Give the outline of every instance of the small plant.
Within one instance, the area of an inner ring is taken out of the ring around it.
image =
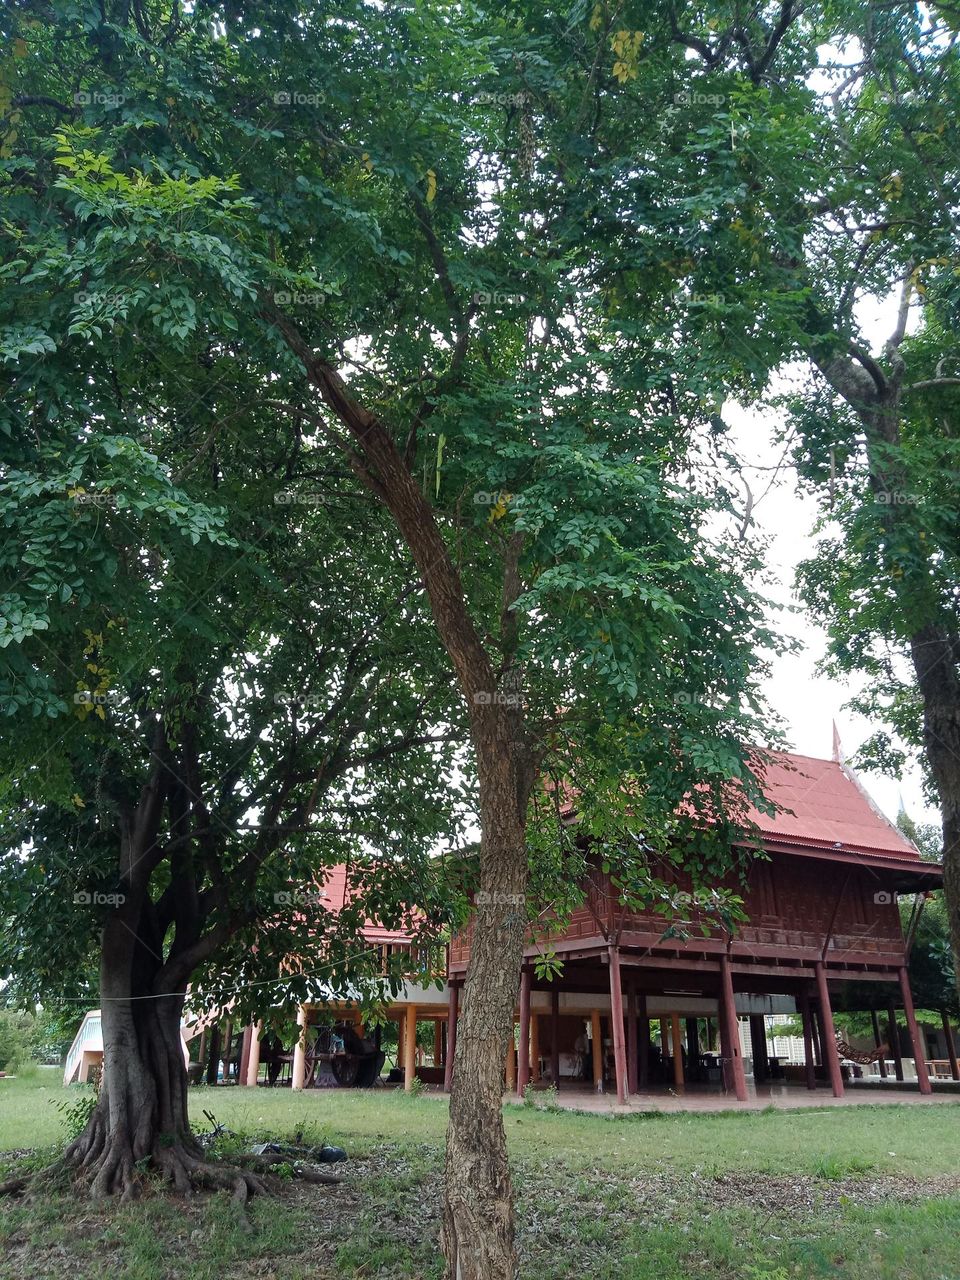
[[[843,1157],[828,1155],[821,1155],[815,1160],[813,1170],[815,1176],[824,1180],[833,1181],[839,1181],[845,1178],[864,1174],[870,1171],[873,1167],[872,1163],[856,1157]]]
[[[415,1074],[410,1087],[407,1091],[411,1096],[420,1096],[423,1092],[423,1081],[418,1077]]]
[[[83,1133],[97,1104],[97,1096],[93,1092],[84,1094],[72,1100],[55,1101],[54,1104],[63,1116],[69,1140],[72,1141]]]
[[[560,1110],[558,1103],[558,1091],[555,1085],[550,1085],[542,1087],[535,1087],[532,1082],[525,1087],[523,1097],[525,1106],[545,1111],[555,1112]]]

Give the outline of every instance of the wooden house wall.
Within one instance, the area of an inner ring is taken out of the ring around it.
[[[742,895],[748,919],[736,934],[735,951],[761,958],[814,957],[820,954],[830,933],[826,959],[897,966],[903,962],[903,939],[899,913],[894,896],[885,894],[883,873],[849,864],[775,853],[770,861],[756,862],[751,867],[746,890],[728,885]],[[607,939],[597,917],[608,927],[615,894],[606,877],[596,870],[589,899],[575,911],[562,934],[551,940],[555,943],[601,944]],[[624,913],[616,908],[613,925],[620,925],[624,944],[650,942],[662,934],[666,921],[654,912]],[[468,962],[472,924],[451,942],[450,961],[453,970],[461,972]],[[670,946],[695,952],[720,949],[721,939],[717,936],[705,941],[699,934],[687,943],[672,941]],[[660,869],[661,878],[682,884],[682,879]]]

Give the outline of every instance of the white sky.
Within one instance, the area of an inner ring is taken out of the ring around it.
[[[817,674],[814,667],[826,652],[826,633],[812,622],[793,592],[797,564],[811,553],[815,542],[812,532],[819,513],[815,500],[798,492],[793,469],[785,466],[776,485],[761,499],[771,474],[763,470],[746,472],[757,503],[753,511],[757,528],[772,541],[765,560],[774,584],[766,587],[765,594],[782,604],[794,604],[798,612],[779,614],[779,628],[801,641],[801,651],[775,659],[765,690],[772,707],[784,718],[793,751],[826,759],[832,755],[832,721],[836,721],[844,754],[848,758],[878,726],[844,708],[846,703],[861,684],[839,684]],[[756,468],[772,466],[780,459],[783,447],[773,444],[776,424],[769,413],[755,412],[727,402],[722,416],[733,427],[732,437],[741,456]],[[877,804],[892,821],[896,818],[901,794],[908,813],[916,820],[939,824],[939,813],[924,803],[918,767],[914,764],[899,778],[864,772],[858,775]]]

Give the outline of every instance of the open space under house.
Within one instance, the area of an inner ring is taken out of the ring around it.
[[[517,1013],[517,1043],[504,1065],[505,1089],[522,1094],[529,1084],[555,1084],[560,1100],[580,1105],[600,1091],[620,1102],[671,1095],[700,1105],[710,1098],[749,1101],[808,1097],[804,1090],[829,1089],[836,1098],[886,1082],[930,1094],[933,1080],[960,1081],[953,1031],[945,1016],[937,1029],[918,1026],[908,976],[911,927],[903,931],[897,895],[915,895],[914,920],[926,893],[940,887],[943,872],[882,815],[843,762],[772,752],[764,788],[779,810],[774,817],[753,812],[768,859],[752,862],[744,898],[748,920],[734,936],[664,937],[662,917],[627,911],[598,865],[590,875],[583,904],[550,946],[563,960],[562,974],[549,981],[534,973],[540,943],[531,935],[523,969]],[[290,1047],[262,1034],[262,1025],[231,1028],[228,1011],[184,1026],[185,1042],[194,1041],[193,1077],[215,1083],[221,1074],[244,1085],[370,1086],[386,1074],[381,1031],[367,1032],[349,1001],[319,989],[315,1002],[299,1008],[300,1040]],[[448,947],[442,987],[410,980],[386,1012],[397,1024],[396,1065],[386,1077],[389,1082],[451,1088],[457,1020],[472,947],[469,926]],[[98,1059],[98,1014],[88,1014],[68,1058],[65,1080],[84,1078]],[[849,1045],[835,1033],[834,1012],[839,1009],[871,1013],[874,1043]],[[787,1042],[785,1053],[772,1053],[768,1019],[800,1014],[803,1035]],[[415,952],[409,936],[370,925],[365,938],[373,946]],[[347,890],[343,869],[331,873],[325,888],[330,910]],[[423,1023],[434,1029],[424,1054]],[[424,966],[419,951],[410,972]]]

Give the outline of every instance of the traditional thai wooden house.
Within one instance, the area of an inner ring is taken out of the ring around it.
[[[793,1009],[802,1015],[806,1053],[804,1081],[813,1089],[820,1075],[840,1097],[845,1088],[833,1019],[834,1006],[871,1009],[884,1012],[895,1022],[895,1005],[903,1008],[913,1046],[920,1091],[931,1090],[907,975],[907,949],[896,895],[922,893],[941,885],[941,866],[923,861],[914,845],[876,809],[854,776],[841,762],[775,752],[766,771],[764,790],[779,809],[775,817],[752,812],[767,858],[751,863],[744,894],[747,921],[735,935],[681,939],[664,935],[662,917],[624,910],[609,876],[594,868],[582,904],[550,947],[563,961],[562,974],[554,980],[538,979],[534,967],[542,942],[533,936],[526,951],[520,990],[516,1086],[520,1092],[531,1079],[548,1078],[562,1088],[566,1078],[614,1087],[620,1101],[658,1081],[681,1091],[692,1082],[723,1084],[744,1101],[748,1095],[739,1017],[750,1018],[754,1080],[780,1073],[780,1064],[768,1061],[763,1015]],[[454,938],[449,954],[449,1016],[454,1027],[460,991],[470,962],[471,929]],[[675,873],[666,865],[657,871],[665,880]]]
[[[897,895],[922,895],[942,884],[942,867],[922,859],[914,845],[878,811],[853,774],[839,761],[772,752],[763,786],[777,814],[751,813],[766,857],[751,862],[744,891],[747,920],[735,934],[690,938],[667,936],[660,916],[625,910],[608,875],[593,867],[581,906],[549,946],[563,961],[562,972],[548,980],[535,972],[543,941],[531,933],[524,960],[517,1011],[518,1043],[505,1065],[506,1084],[521,1093],[529,1082],[552,1082],[562,1089],[610,1088],[620,1099],[655,1087],[726,1090],[745,1101],[749,1081],[790,1078],[812,1089],[821,1083],[841,1097],[847,1072],[858,1058],[889,1059],[898,1078],[904,1078],[901,1039],[895,1031],[881,1035],[880,1014],[895,1028],[898,1008],[904,1011],[921,1093],[931,1088],[907,973],[909,941],[902,928]],[[444,991],[424,981],[424,960],[411,954],[410,981],[386,1011],[398,1024],[398,1073],[409,1090],[416,1076],[451,1087],[458,1011],[471,953],[470,927],[450,942]],[[310,1087],[330,1023],[353,1032],[371,1054],[380,1050],[379,1038],[369,1043],[348,993],[317,992],[317,998],[299,1009],[300,1040],[284,1057],[294,1089]],[[764,1016],[801,1014],[805,1062],[789,1068],[768,1053]],[[832,1011],[838,1007],[871,1011],[878,1050],[872,1054],[838,1044]],[[260,1027],[246,1029],[237,1077],[244,1083],[257,1084],[261,1069]],[[385,948],[412,948],[409,936],[369,925],[369,943]],[[417,1031],[426,1020],[432,1024],[433,1065],[418,1067]],[[326,886],[331,910],[346,891],[346,878],[333,872]],[[952,1075],[960,1078],[950,1039]]]

